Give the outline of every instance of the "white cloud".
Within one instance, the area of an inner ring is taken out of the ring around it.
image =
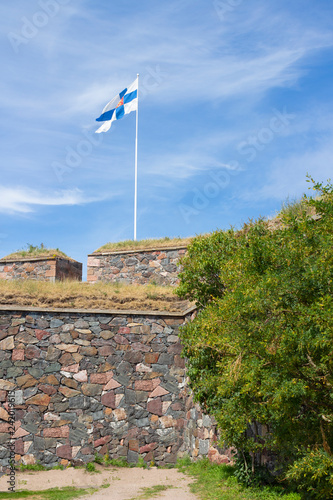
[[[223,109],[221,102],[228,104],[229,119],[233,107],[233,122],[227,120],[218,125],[207,124],[207,135],[189,141],[187,133],[180,136],[181,144],[162,145],[160,153],[147,153],[145,160],[139,159],[145,173],[156,174],[165,180],[187,179],[207,169],[231,169],[228,161],[237,158],[237,143],[247,137],[248,129],[263,126],[254,110],[270,89],[277,87],[293,87],[304,74],[303,61],[333,44],[332,35],[321,25],[292,18],[286,9],[275,8],[277,4],[258,1],[255,7],[244,2],[224,22],[220,21],[214,10],[213,1],[201,4],[200,10],[189,0],[177,0],[148,9],[145,1],[126,14],[122,5],[109,11],[102,6],[93,6],[88,2],[71,2],[72,8],[64,7],[55,18],[26,45],[15,60],[10,49],[4,54],[8,68],[6,80],[0,86],[4,110],[11,112],[10,121],[11,127],[17,118],[29,131],[37,124],[47,130],[40,139],[45,143],[52,141],[46,135],[54,133],[55,153],[60,152],[56,158],[65,158],[67,145],[75,148],[79,140],[75,135],[87,122],[92,132],[96,126],[94,120],[108,100],[134,79],[136,71],[140,71],[141,88],[148,96],[142,108],[152,106],[157,114],[167,108],[175,110],[173,121],[177,119],[177,112],[192,119],[190,107],[197,106],[199,121],[201,106],[209,106],[220,113]],[[80,191],[65,191],[48,196],[18,187],[13,194],[4,193],[0,202],[0,211],[31,212],[38,205],[65,205],[70,198],[81,204]],[[89,177],[89,161],[94,165],[92,182],[96,182],[96,170],[101,169],[100,179],[105,179],[104,162],[109,166],[104,157],[104,148],[87,160],[88,167],[76,171],[78,182]],[[21,14],[13,7],[7,23],[0,21],[3,30],[20,28]],[[124,160],[112,150],[112,165],[123,165],[114,173],[109,171],[113,181],[125,177]],[[41,153],[37,161],[34,155],[26,171],[46,168]],[[298,120],[298,129],[308,129],[313,118],[309,112],[302,122]],[[18,92],[16,84],[24,74],[24,92]],[[119,7],[120,17],[109,18],[102,13],[117,12]],[[46,184],[54,181],[54,177],[47,177],[50,169],[42,181]],[[75,124],[70,135],[66,135],[72,119]],[[27,14],[23,9],[21,15],[33,16],[32,6]],[[150,74],[159,67],[160,71],[155,78]],[[184,13],[188,10],[187,23],[183,23]],[[25,53],[30,67],[23,65]],[[16,171],[20,163],[19,159],[13,163]],[[235,151],[230,151],[231,144],[235,144]],[[42,78],[35,79],[40,71]],[[61,142],[59,129],[64,136]],[[271,178],[275,186],[278,180]]]
[[[333,45],[333,36],[327,31],[295,24],[295,20],[273,15],[260,5],[248,15],[245,6],[237,10],[237,30],[234,23],[231,28],[221,22],[210,26],[206,31],[202,25],[181,27],[174,22],[174,13],[172,9],[165,10],[165,15],[156,16],[156,11],[145,13],[145,17],[134,16],[134,22],[123,25],[121,30],[109,34],[104,46],[99,45],[89,50],[91,54],[99,52],[99,59],[85,57],[86,71],[92,74],[104,75],[102,68],[112,68],[112,75],[108,70],[103,80],[85,79],[85,86],[75,91],[70,98],[70,113],[79,113],[85,110],[96,112],[96,105],[101,106],[121,89],[115,87],[115,82],[123,82],[124,86],[134,77],[129,74],[129,68],[140,68],[141,80],[150,82],[145,92],[149,92],[150,100],[161,105],[195,102],[200,103],[236,97],[256,98],[272,88],[280,86],[292,86],[304,73],[301,63],[306,57]],[[155,80],[148,76],[154,64],[160,67],[161,77]],[[116,44],[120,45],[127,58],[119,58],[117,51],[108,50]],[[86,47],[76,45],[72,49],[79,58],[82,52],[89,53]],[[207,4],[207,12],[214,7]],[[105,23],[99,19],[95,19],[95,23]],[[168,18],[169,14],[173,18],[171,24]],[[134,38],[137,44],[131,43]]]
[[[187,179],[206,171],[210,171],[213,169],[220,169],[230,171],[239,170],[239,167],[233,162],[225,162],[217,160],[215,156],[205,152],[193,150],[189,152],[178,152],[162,155],[164,156],[156,155],[143,162],[151,167],[144,167],[144,175],[154,175],[154,177],[158,176],[160,178],[155,180],[159,183],[162,177],[172,182],[176,179],[182,180]]]
[[[76,205],[80,205],[102,200],[100,198],[86,197],[83,192],[77,189],[59,191],[52,193],[42,193],[36,190],[22,187],[8,187],[0,186],[0,212],[9,214],[18,213],[24,214],[25,213],[33,212],[36,206],[53,206]]]
[[[236,97],[250,97],[255,98],[273,87],[293,85],[303,73],[300,63],[303,58],[333,44],[332,35],[322,30],[309,29],[299,26],[285,16],[281,19],[260,4],[249,13],[244,4],[234,11],[237,15],[237,28],[217,21],[206,28],[196,20],[194,25],[180,26],[175,21],[175,9],[182,9],[176,2],[152,10],[139,9],[129,17],[112,20],[102,18],[98,10],[94,11],[83,6],[74,11],[77,22],[85,20],[102,34],[93,40],[88,35],[86,41],[76,36],[72,29],[64,30],[74,13],[65,8],[58,18],[62,20],[61,37],[52,23],[35,38],[41,55],[48,58],[51,45],[54,60],[62,59],[64,64],[54,63],[46,68],[45,78],[52,90],[44,95],[17,96],[8,84],[1,93],[7,97],[4,106],[18,109],[20,113],[33,109],[43,114],[47,100],[48,116],[62,118],[84,114],[95,115],[106,102],[135,78],[135,74],[138,69],[141,75],[141,88],[155,104],[166,105],[192,101],[205,102]],[[80,66],[76,68],[77,79],[71,77],[71,65],[80,61]],[[203,13],[214,12],[213,1]],[[161,73],[156,77],[152,76],[158,66]]]

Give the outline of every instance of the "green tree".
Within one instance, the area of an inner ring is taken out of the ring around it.
[[[188,358],[188,372],[195,397],[208,412],[216,417],[223,441],[251,454],[268,450],[278,454],[281,462],[291,463],[302,451],[322,449],[331,458],[333,446],[333,186],[314,183],[313,187],[319,196],[315,198],[304,197],[298,210],[284,210],[278,222],[260,220],[246,225],[241,231],[216,232],[211,235],[194,240],[183,262],[184,269],[178,294],[196,301],[200,308],[197,318],[182,329],[183,354]]]

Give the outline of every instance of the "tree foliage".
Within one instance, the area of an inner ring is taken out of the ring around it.
[[[303,197],[299,210],[284,210],[277,225],[263,220],[248,223],[241,231],[218,231],[209,236],[194,240],[184,260],[179,295],[196,301],[200,308],[197,318],[183,328],[182,337],[191,385],[196,398],[208,412],[217,418],[223,442],[251,453],[270,450],[291,461],[307,446],[313,450],[323,449],[327,456],[332,456],[333,442],[333,186],[314,183],[313,188],[320,195],[315,198]]]

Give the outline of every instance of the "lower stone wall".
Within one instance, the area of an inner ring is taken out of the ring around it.
[[[234,457],[237,452],[235,448],[231,447],[220,447],[218,431],[216,420],[203,412],[199,405],[193,401],[193,395],[188,393],[186,401],[186,424],[184,430],[184,443],[187,454],[193,459],[205,457],[208,457],[211,462],[219,464],[223,463],[228,464],[233,462]]]
[[[39,258],[33,259],[29,258],[17,260],[0,260],[0,279],[9,280],[29,280],[48,281],[53,282],[66,279],[82,281],[82,264],[76,261],[64,258],[56,257],[50,257],[48,258]]]
[[[203,416],[199,408],[193,404],[186,382],[185,365],[178,333],[179,326],[191,318],[191,314],[144,313],[88,311],[45,311],[34,309],[27,311],[0,310],[0,467],[8,467],[11,447],[15,446],[15,462],[27,464],[39,461],[45,465],[86,463],[93,460],[95,453],[103,455],[108,453],[111,458],[125,457],[129,462],[137,462],[140,455],[147,462],[154,462],[159,465],[175,462],[178,456],[188,453],[193,457],[208,455],[216,443],[216,427],[209,417]]]
[[[155,249],[149,250],[95,253],[88,256],[87,273],[87,281],[93,283],[98,281],[113,282],[121,282],[129,284],[145,284],[154,283],[158,285],[176,285],[179,281],[178,275],[180,271],[179,261],[186,254],[186,247],[178,247],[176,248]]]

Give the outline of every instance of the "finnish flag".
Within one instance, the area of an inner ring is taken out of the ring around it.
[[[138,78],[127,88],[126,88],[106,105],[100,117],[95,120],[99,122],[103,122],[100,128],[95,133],[107,132],[110,128],[113,121],[121,119],[125,114],[129,114],[133,111],[137,111],[138,107]]]

